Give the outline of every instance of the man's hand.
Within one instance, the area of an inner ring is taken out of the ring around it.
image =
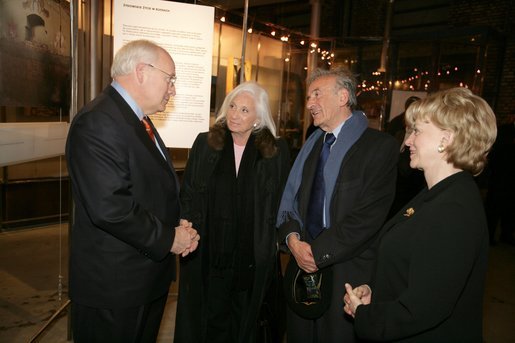
[[[312,252],[311,247],[308,243],[301,241],[294,233],[288,237],[288,246],[294,257],[299,267],[303,270],[308,273],[312,273],[318,271]]]
[[[198,244],[200,237],[196,230],[192,227],[192,223],[184,219],[180,219],[180,225],[175,228],[176,232],[174,241],[171,250],[172,253],[179,255],[179,254],[184,257],[198,248]]]
[[[182,252],[181,256],[184,257],[190,253],[196,250],[198,246],[200,238],[200,236],[196,230],[192,227],[192,223],[184,219],[180,219],[180,225],[186,227],[189,231],[190,236],[191,240],[191,244],[189,248]]]

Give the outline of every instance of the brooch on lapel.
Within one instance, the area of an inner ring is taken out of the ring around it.
[[[406,217],[409,217],[413,215],[415,212],[415,210],[411,207],[406,210],[406,213],[402,214]]]

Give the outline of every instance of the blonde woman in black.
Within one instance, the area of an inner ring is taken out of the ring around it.
[[[385,226],[385,233],[380,243],[375,273],[369,285],[363,285],[352,289],[352,285],[346,284],[345,312],[354,317],[356,335],[362,339],[374,341],[417,342],[482,342],[482,309],[488,250],[488,231],[481,197],[473,177],[483,171],[487,155],[496,137],[496,118],[490,107],[484,100],[465,88],[453,88],[429,96],[411,105],[406,113],[407,127],[412,130],[405,143],[410,151],[411,167],[423,170],[427,186],[395,215]]]

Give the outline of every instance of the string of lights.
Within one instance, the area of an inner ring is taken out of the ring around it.
[[[249,18],[249,26],[247,30],[248,34],[258,34],[279,40],[284,43],[289,45],[289,50],[292,53],[305,52],[313,54],[317,53],[321,61],[331,65],[335,57],[335,48],[336,38],[316,38],[312,37],[308,34],[290,29],[273,23],[260,21],[254,18]],[[236,27],[241,27],[243,14],[241,13],[221,8],[207,1],[199,1],[200,3],[211,6],[215,8],[215,20],[225,24],[232,25]],[[287,54],[284,61],[289,63],[291,57]]]
[[[407,76],[388,83],[388,87],[384,80],[384,74],[376,71],[371,73],[369,78],[364,78],[358,86],[359,90],[362,92],[377,92],[386,91],[390,88],[400,90],[421,91],[419,90],[429,91],[430,89],[432,76],[428,70],[422,70],[418,68],[413,68]],[[467,72],[463,70],[458,66],[446,65],[442,65],[435,74],[437,81],[441,82],[443,81],[453,83],[454,86],[469,88],[471,86],[470,81],[465,81],[463,74]],[[475,72],[476,76],[481,74],[481,70],[477,69]],[[473,73],[468,71],[469,79]]]

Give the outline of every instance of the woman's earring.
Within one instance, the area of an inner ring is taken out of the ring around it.
[[[253,126],[255,129],[257,127],[257,123],[254,123]]]
[[[437,150],[439,153],[443,153],[445,150],[445,146],[444,148],[443,144],[440,144],[437,149]]]

